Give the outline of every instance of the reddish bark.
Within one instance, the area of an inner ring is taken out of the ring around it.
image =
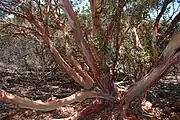
[[[107,71],[101,70],[100,66],[101,64],[95,59],[103,59],[103,57],[101,58],[96,54],[97,52],[93,49],[92,51],[84,38],[83,33],[78,22],[76,15],[71,6],[68,0],[61,0],[62,6],[61,6],[65,12],[68,18],[69,23],[71,27],[75,42],[85,57],[87,62],[91,69],[94,75],[93,79],[82,67],[76,58],[72,54],[70,48],[69,42],[69,38],[65,35],[67,38],[66,51],[72,65],[72,67],[66,62],[55,47],[53,46],[51,38],[46,29],[40,22],[36,17],[31,11],[29,7],[24,4],[21,4],[21,0],[14,0],[22,9],[24,13],[23,14],[15,12],[7,6],[0,2],[4,7],[0,9],[1,10],[11,14],[13,14],[23,19],[27,19],[36,30],[35,30],[48,46],[49,50],[53,54],[55,59],[59,66],[81,85],[88,89],[91,87],[94,81],[97,82],[97,86],[104,92],[111,96],[116,96],[116,88],[114,82],[115,78],[115,74],[114,72],[117,61],[119,54],[119,50],[122,45],[123,41],[125,40],[126,34],[129,29],[129,27],[123,32],[121,32],[119,26],[120,26],[118,22],[111,21],[105,34],[107,38],[101,39],[108,43],[112,40],[112,35],[114,35],[116,47],[116,57],[113,66],[113,75],[110,74],[109,67]],[[172,39],[164,51],[159,60],[145,76],[141,80],[134,84],[122,98],[119,104],[115,109],[113,114],[117,112],[117,111],[123,113],[124,109],[130,104],[133,99],[137,97],[151,87],[156,84],[159,79],[165,74],[167,70],[171,65],[176,63],[179,59],[178,58],[180,54],[180,43],[179,39],[180,35],[178,32]],[[161,11],[157,17],[154,26],[154,31],[155,35],[159,37],[159,42],[162,42],[165,37],[171,34],[171,32],[175,27],[180,18],[180,13],[177,14],[166,31],[162,36],[159,36],[158,29],[160,19],[165,11],[167,6],[173,0],[164,1]],[[95,0],[90,0],[91,9],[92,17],[93,30],[94,36],[104,36],[100,33],[101,27],[100,13],[97,13],[96,2]],[[102,107],[100,103],[96,100],[91,105],[84,109],[79,113],[79,116],[85,116],[90,113],[94,112]],[[66,33],[65,29],[65,25],[56,17],[56,23],[63,32],[64,34]],[[125,0],[118,0],[118,5],[122,8],[125,4]],[[136,44],[139,40],[136,32]],[[87,94],[90,95],[96,95],[92,97],[97,97],[96,94]],[[116,10],[115,15],[118,14]],[[120,33],[122,34],[120,40]],[[117,28],[114,26],[117,25]],[[96,52],[92,52],[93,50]]]
[[[165,0],[163,3],[163,4],[162,8],[160,12],[156,18],[154,25],[154,33],[156,37],[160,36],[160,34],[158,30],[159,26],[159,23],[160,19],[165,11],[169,3],[170,3],[174,0]]]
[[[171,23],[164,33],[158,37],[160,38],[157,39],[157,43],[158,45],[163,42],[166,37],[168,36],[172,36],[172,34],[173,34],[176,27],[177,27],[177,23],[179,22],[180,18],[180,11],[174,18],[171,22]]]
[[[114,112],[118,112],[117,111],[120,113],[123,112],[123,109],[126,109],[130,103],[133,99],[139,96],[147,90],[156,84],[160,79],[167,71],[170,67],[174,61],[172,61],[172,59],[175,55],[177,58],[177,54],[179,57],[180,41],[180,33],[178,33],[174,35],[172,39],[167,46],[161,56],[156,65],[152,67],[152,68],[141,80],[137,82],[131,87],[129,89],[122,99],[121,98],[119,106],[115,109],[114,108]]]

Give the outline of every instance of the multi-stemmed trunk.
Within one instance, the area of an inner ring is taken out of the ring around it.
[[[2,2],[0,2],[0,5],[6,6],[5,9],[1,8],[0,9],[5,12],[13,14],[18,17],[29,22],[36,29],[32,29],[35,36],[39,38],[43,39],[44,43],[48,46],[49,50],[53,55],[56,62],[62,70],[67,73],[77,82],[85,88],[85,92],[79,92],[70,96],[66,98],[61,99],[49,102],[36,101],[32,101],[3,91],[0,92],[0,99],[3,100],[14,103],[20,106],[20,107],[45,111],[49,111],[63,106],[74,102],[81,101],[88,98],[95,98],[92,104],[78,113],[78,116],[84,116],[89,113],[101,109],[103,105],[105,105],[107,100],[109,104],[117,105],[113,107],[112,111],[115,116],[125,112],[126,109],[133,100],[138,97],[148,89],[156,84],[159,79],[164,75],[170,66],[179,62],[180,52],[180,33],[177,32],[171,39],[169,43],[157,61],[153,65],[147,74],[129,88],[123,95],[123,97],[119,97],[118,91],[115,84],[115,68],[120,48],[122,43],[125,39],[125,35],[129,28],[124,31],[120,40],[119,41],[119,36],[120,28],[115,26],[119,26],[118,19],[120,18],[114,18],[110,23],[106,31],[101,28],[101,20],[98,12],[97,11],[96,0],[90,0],[91,13],[92,17],[92,36],[100,39],[104,44],[108,44],[108,43],[112,38],[111,36],[113,31],[115,31],[116,49],[116,56],[112,68],[108,67],[105,62],[106,53],[101,51],[101,55],[91,46],[86,41],[77,19],[76,14],[73,10],[68,0],[61,0],[61,7],[64,11],[68,19],[70,26],[72,30],[74,40],[77,46],[81,52],[83,54],[92,74],[91,75],[86,72],[81,65],[71,52],[70,42],[70,37],[65,27],[61,21],[58,17],[56,12],[53,13],[56,18],[56,24],[63,33],[66,40],[66,53],[68,57],[70,64],[67,62],[65,60],[58,51],[53,44],[52,39],[48,33],[46,27],[42,26],[36,17],[32,12],[29,7],[24,4],[22,4],[20,0],[13,0],[14,3],[23,10],[23,14],[12,11]],[[135,28],[133,26],[133,32],[135,36],[135,40],[137,44],[137,47],[141,47],[138,36]],[[179,18],[179,14],[178,13],[174,20],[169,29],[173,28],[174,28],[175,24]],[[157,34],[159,20],[157,18],[154,29]],[[125,1],[121,0],[119,4],[120,8],[125,5]],[[59,2],[55,0],[56,10],[59,6]],[[163,41],[162,37],[158,38],[158,43]],[[115,15],[119,16],[121,14],[117,11]],[[167,36],[169,30],[167,30],[165,34]],[[170,3],[165,3],[165,7]],[[23,26],[19,26],[20,29]]]

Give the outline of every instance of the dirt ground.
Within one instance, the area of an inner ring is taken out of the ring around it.
[[[81,86],[78,86],[69,76],[58,70],[54,70],[59,72],[44,71],[45,72],[30,70],[28,71],[12,69],[8,69],[0,68],[0,88],[8,92],[34,100],[40,100],[45,101],[50,98],[57,98],[57,99],[65,97],[79,90],[81,90]],[[156,119],[169,120],[180,120],[180,76],[176,77],[170,74],[168,76],[164,77],[164,79],[160,81],[156,87],[148,91],[147,96],[147,100],[152,103],[152,109],[137,115],[136,119],[152,120]],[[69,116],[73,116],[77,111],[81,110],[83,106],[87,106],[90,100],[86,100],[81,103],[76,103],[53,111],[47,112],[42,112],[34,110],[23,109],[9,103],[5,103],[0,100],[0,119],[3,120],[47,120],[64,118]],[[91,119],[96,119],[96,114],[94,114],[94,118],[88,118]],[[102,114],[105,111],[101,111]]]

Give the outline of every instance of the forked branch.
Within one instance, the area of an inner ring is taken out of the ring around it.
[[[156,65],[154,66],[153,67],[146,76],[145,76],[139,81],[129,89],[122,99],[120,100],[120,104],[115,111],[122,111],[123,109],[124,108],[128,106],[128,105],[134,98],[140,96],[142,92],[143,93],[148,89],[156,84],[159,79],[167,72],[168,68],[172,65],[173,61],[171,61],[174,56],[177,58],[177,55],[180,55],[179,53],[180,45],[180,33],[178,33],[174,35],[169,43],[165,49]]]
[[[64,69],[66,73],[67,73],[77,82],[81,85],[88,89],[91,86],[86,85],[84,81],[84,77],[83,79],[77,72],[73,70],[74,69],[69,66],[69,65],[63,58],[60,54],[59,52],[54,46],[51,39],[47,33],[46,34],[45,29],[39,22],[31,12],[27,6],[23,5],[20,0],[16,0],[14,1],[18,4],[22,4],[19,6],[24,10],[25,15],[26,13],[27,19],[30,23],[36,27],[37,31],[44,41],[48,46],[49,49],[52,54],[53,54],[56,61],[59,66]]]
[[[104,87],[101,80],[100,79],[100,69],[97,63],[97,62],[92,54],[92,52],[91,52],[89,47],[85,40],[79,25],[77,18],[73,9],[68,0],[61,0],[63,10],[64,10],[66,14],[70,25],[73,31],[73,33],[75,41],[76,42],[78,47],[80,48],[86,59],[88,64],[92,70],[93,74],[94,74],[94,78],[97,82],[99,87],[100,87],[103,91]]]
[[[160,12],[156,18],[154,25],[154,32],[155,36],[159,36],[160,34],[158,30],[159,26],[159,23],[160,19],[164,13],[169,3],[170,3],[174,0],[164,0],[162,8]]]
[[[180,17],[180,11],[174,18],[171,22],[171,23],[166,30],[159,38],[157,42],[157,44],[160,44],[162,41],[163,43],[163,41],[169,34],[171,36],[177,26],[178,21],[179,23]]]

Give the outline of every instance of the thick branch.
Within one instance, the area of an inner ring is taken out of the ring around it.
[[[160,44],[167,36],[172,34],[173,31],[174,33],[174,28],[176,27],[178,22],[179,22],[180,18],[180,11],[171,22],[171,23],[167,29],[159,38],[157,42],[157,44]]]
[[[88,98],[98,98],[96,97],[104,98],[104,97],[95,92],[80,92],[73,94],[70,96],[62,99],[58,99],[53,101],[47,102],[43,102],[39,100],[37,101],[33,101],[29,99],[20,97],[15,95],[13,95],[2,90],[0,92],[0,101],[3,101],[12,103],[17,105],[22,108],[35,109],[33,110],[49,111],[54,110],[61,107],[75,102],[79,102]]]
[[[112,41],[112,36],[115,25],[115,23],[113,19],[108,26],[106,32],[106,37],[107,37],[106,41],[107,43],[111,41]],[[117,31],[116,33],[118,34]],[[119,28],[118,26],[117,28]],[[119,31],[118,30],[118,32],[119,32]]]
[[[164,0],[163,5],[163,6],[155,21],[154,26],[154,30],[155,36],[159,36],[160,35],[158,31],[158,28],[160,19],[165,11],[169,3],[170,3],[174,0]]]
[[[138,36],[137,31],[135,27],[133,27],[132,30],[133,34],[134,32],[135,40],[134,37],[132,38],[134,39],[136,48],[140,48],[143,49],[140,41]]]
[[[92,70],[94,75],[95,79],[97,82],[100,88],[103,90],[104,88],[102,84],[102,81],[100,81],[100,70],[96,61],[94,57],[91,52],[89,47],[85,40],[81,30],[76,16],[74,11],[73,11],[72,7],[69,2],[68,0],[61,0],[62,6],[68,18],[69,24],[71,25],[73,32],[75,40],[79,48],[80,48],[86,59],[88,64]]]
[[[20,7],[22,7],[22,8],[26,14],[27,15],[27,19],[31,24],[35,25],[36,28],[39,33],[39,35],[43,38],[44,42],[48,45],[50,52],[53,54],[56,61],[58,65],[64,69],[65,71],[66,72],[77,82],[81,85],[88,89],[91,86],[87,86],[84,81],[84,80],[78,73],[74,71],[62,57],[56,48],[54,47],[52,42],[49,36],[45,31],[45,30],[39,23],[39,21],[36,21],[35,17],[26,6],[21,5]],[[18,0],[15,1],[20,4],[21,2]]]
[[[68,58],[69,58],[71,63],[74,67],[76,72],[79,73],[80,77],[81,75],[84,80],[84,85],[88,86],[85,88],[90,88],[93,84],[94,81],[93,80],[89,74],[87,74],[87,72],[85,70],[84,71],[82,67],[74,57],[71,52],[71,49],[69,43],[69,36],[66,36],[67,41],[66,44],[66,52],[68,56]]]
[[[102,32],[101,26],[100,13],[101,12],[97,12],[97,1],[95,0],[89,0],[90,2],[91,15],[92,23],[92,31],[93,37],[100,37]]]
[[[166,72],[170,67],[171,63],[171,59],[177,54],[177,52],[180,48],[180,33],[177,33],[172,39],[169,44],[168,44],[166,48],[161,56],[161,57],[157,63],[157,65],[152,68],[151,71],[133,86],[132,86],[120,101],[120,104],[115,111],[118,109],[118,110],[122,110],[123,106],[128,106],[128,105],[134,98],[139,96],[140,94],[144,92],[151,87],[155,85]]]

